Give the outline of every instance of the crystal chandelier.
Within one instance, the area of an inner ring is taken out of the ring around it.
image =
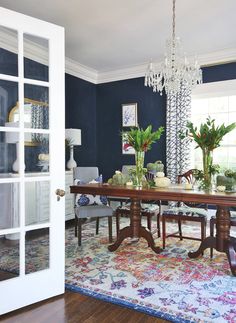
[[[175,6],[176,0],[173,0],[173,8],[172,31],[172,39],[167,40],[166,45],[165,61],[161,63],[160,69],[157,71],[154,69],[152,61],[149,65],[147,71],[145,75],[145,86],[153,87],[153,91],[162,94],[164,87],[167,96],[171,95],[175,95],[179,93],[182,85],[190,89],[194,88],[198,84],[202,83],[202,72],[198,63],[197,60],[192,64],[188,61],[184,54],[180,39],[175,35]]]

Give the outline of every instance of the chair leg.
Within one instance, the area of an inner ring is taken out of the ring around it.
[[[117,209],[115,216],[116,214],[116,231],[117,237],[120,230],[120,215],[118,210]]]
[[[166,233],[166,223],[165,216],[162,215],[162,229],[163,243],[163,249],[165,249],[165,245]]]
[[[204,219],[202,219],[201,224],[201,242],[205,239],[206,235],[206,220]],[[202,252],[202,255],[204,255],[204,252]]]
[[[109,235],[109,241],[111,244],[112,240],[112,216],[108,216],[108,221]]]
[[[179,232],[180,240],[183,240],[182,233],[181,221],[182,220],[178,219],[178,228]]]
[[[81,246],[81,228],[82,222],[80,218],[78,218],[78,245]]]
[[[157,231],[158,237],[159,239],[161,235],[160,230],[160,213],[158,213],[157,216]]]
[[[151,228],[152,216],[153,215],[149,214],[147,216],[147,226],[150,231],[151,231]]]
[[[75,218],[75,223],[74,221],[75,225],[75,237],[77,237],[78,233],[78,219],[76,215]]]
[[[96,220],[96,235],[98,235],[99,231],[99,217],[97,217]]]
[[[210,219],[210,236],[213,237],[214,237],[214,220],[212,219]],[[210,258],[213,258],[213,248],[210,248]]]

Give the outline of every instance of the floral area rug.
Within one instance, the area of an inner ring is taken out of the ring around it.
[[[179,241],[178,239],[168,238],[165,251],[158,255],[149,248],[146,241],[142,239],[135,243],[127,238],[115,252],[108,252],[108,238],[107,219],[100,220],[100,232],[98,236],[95,235],[95,222],[84,223],[82,230],[82,246],[78,247],[77,240],[74,236],[74,228],[66,229],[66,288],[78,292],[117,304],[174,322],[211,322],[222,323],[227,322],[236,323],[236,277],[232,277],[226,255],[214,251],[214,258],[210,259],[208,249],[203,256],[197,259],[190,259],[187,255],[188,251],[198,249],[199,242],[188,240]],[[26,272],[29,273],[48,268],[49,264],[49,238],[47,234],[28,241],[26,247]],[[19,245],[11,246],[0,244],[0,270],[17,274],[19,273]],[[185,234],[199,235],[199,227],[184,225]],[[154,233],[155,243],[161,246],[162,240]],[[121,218],[121,226],[126,226],[129,220],[125,218]],[[172,231],[176,228],[174,224],[168,224],[168,230]],[[115,232],[115,225],[112,231]],[[236,235],[236,231],[232,235]]]
[[[49,237],[48,233],[45,233],[39,237],[33,239],[27,240],[26,238],[25,259],[25,264],[26,274],[36,272],[45,269],[49,268]],[[0,242],[0,270],[6,272],[14,274],[19,275],[19,269],[20,265],[19,260],[20,255],[19,250],[19,240],[15,240],[15,244],[8,244],[7,239]]]
[[[107,248],[108,244],[108,238],[107,221],[101,221],[99,235],[95,236],[95,223],[91,222],[83,225],[82,234],[82,246],[78,247],[73,228],[66,231],[66,288],[75,291],[117,304],[174,322],[214,322],[218,323],[229,322],[236,322],[236,277],[232,277],[226,256],[214,250],[214,256],[211,261],[208,249],[203,256],[197,259],[190,259],[187,255],[188,251],[197,249],[199,242],[188,240],[180,241],[174,238],[168,238],[165,251],[158,255],[148,248],[146,241],[142,239],[134,244],[127,238],[115,252],[109,252]],[[188,234],[199,235],[199,228],[185,225]],[[127,225],[127,219],[122,218],[123,226]],[[157,245],[161,245],[161,238],[155,240]],[[168,229],[173,228],[174,224],[168,224]]]

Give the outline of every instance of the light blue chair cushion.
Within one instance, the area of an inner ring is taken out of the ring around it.
[[[108,206],[98,205],[87,205],[89,206],[84,206],[76,207],[75,209],[75,213],[78,218],[101,217],[107,216],[111,216],[113,215],[113,211],[112,207]]]

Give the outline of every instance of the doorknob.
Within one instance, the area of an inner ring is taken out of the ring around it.
[[[61,200],[60,199],[61,196],[62,198],[65,194],[65,191],[61,189],[56,189],[55,193],[57,196],[57,201]]]

